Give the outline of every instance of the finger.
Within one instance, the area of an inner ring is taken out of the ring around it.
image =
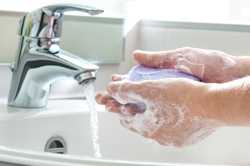
[[[115,74],[111,76],[112,81],[119,81],[123,80],[127,78],[127,75],[126,75]]]
[[[109,112],[120,113],[121,115],[132,116],[138,113],[143,113],[145,110],[145,108],[140,107],[142,106],[138,106],[135,104],[129,104],[123,105],[119,103],[113,99],[114,100],[109,100],[106,105],[106,107]]]
[[[125,104],[127,105],[122,105],[120,108],[120,114],[127,116],[133,116],[138,113],[140,113],[140,110],[136,109],[138,108],[134,106],[129,104]]]
[[[109,95],[106,93],[108,92],[98,92],[95,97],[95,99],[98,104],[105,105],[107,102],[109,100],[114,99]]]
[[[146,111],[146,107],[145,104],[140,104],[142,103],[137,104],[131,103],[127,103],[129,104],[121,105],[120,109],[120,113],[124,115],[128,115],[133,116],[138,113],[144,113]]]
[[[116,113],[120,113],[120,110],[121,104],[116,101],[113,99],[112,100],[108,100],[105,106],[106,106],[106,110],[110,112]]]
[[[108,110],[110,112],[120,113],[121,109],[121,104],[114,99],[106,93],[105,92],[101,93],[99,92],[96,96],[96,100],[98,104],[106,105],[105,106],[107,111]]]
[[[122,76],[118,74],[115,74],[111,76],[111,80],[114,81],[121,81],[122,80]]]
[[[181,49],[177,49],[175,50],[164,51],[158,52],[154,52],[142,51],[138,50],[133,53],[134,57],[134,58],[138,63],[148,67],[159,68],[172,68],[175,66],[177,57],[179,57],[183,54],[182,53]]]
[[[205,65],[203,64],[197,64],[193,63],[186,59],[182,58],[181,58],[177,60],[175,68],[176,69],[183,72],[199,77],[201,79],[203,79],[205,70]]]
[[[147,99],[148,97],[147,92],[148,94],[148,88],[149,88],[146,84],[144,85],[143,83],[127,81],[118,81],[116,82],[112,82],[108,85],[107,90],[107,91],[109,94],[111,96],[119,102],[119,103],[124,104],[130,103],[143,102],[142,99]]]

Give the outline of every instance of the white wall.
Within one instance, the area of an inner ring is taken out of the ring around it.
[[[174,49],[180,47],[186,46],[202,48],[209,49],[215,49],[223,51],[236,56],[241,55],[250,55],[250,49],[249,45],[250,41],[250,32],[246,30],[248,29],[250,30],[250,27],[246,26],[233,26],[231,27],[227,25],[213,25],[213,27],[204,28],[202,24],[191,24],[187,26],[188,23],[183,23],[174,25],[174,23],[155,23],[145,22],[141,24],[140,31],[140,48],[147,50],[163,50]]]

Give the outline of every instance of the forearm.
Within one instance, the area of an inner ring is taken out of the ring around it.
[[[241,126],[250,126],[250,77],[247,77],[233,81],[221,84],[210,84],[208,89],[207,102],[206,108],[209,113],[210,111],[210,116],[214,119],[216,119],[225,123],[228,125]]]

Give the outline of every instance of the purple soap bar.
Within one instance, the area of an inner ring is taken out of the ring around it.
[[[132,81],[152,80],[155,80],[167,78],[186,78],[191,79],[196,81],[200,81],[200,79],[192,75],[185,73],[179,71],[175,69],[163,69],[151,68],[145,67],[141,65],[137,65],[130,70],[128,74],[128,79]]]

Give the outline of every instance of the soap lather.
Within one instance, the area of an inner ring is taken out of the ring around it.
[[[168,69],[150,68],[146,67],[142,65],[135,65],[128,73],[128,80],[133,81],[153,80],[156,80],[170,78],[185,78],[197,81],[201,81],[200,79],[192,75],[179,71],[175,69]],[[146,109],[146,105],[143,103],[129,103],[124,106],[127,106],[135,108],[141,113],[143,113]]]

